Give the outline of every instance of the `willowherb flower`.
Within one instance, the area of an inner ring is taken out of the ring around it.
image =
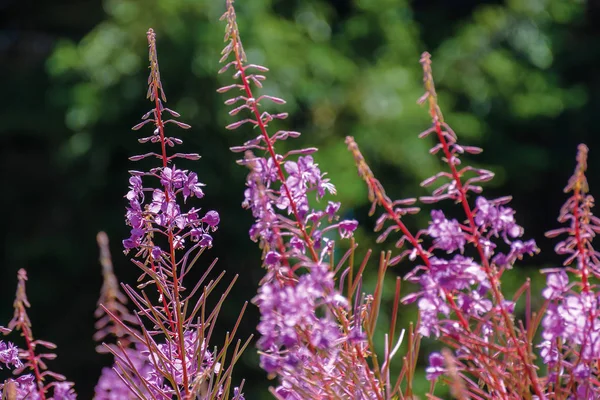
[[[391,200],[366,163],[357,145],[350,136],[346,142],[355,159],[359,174],[367,183],[373,214],[378,204],[386,211],[377,220],[375,229],[384,231],[377,240],[382,242],[393,232],[402,232],[395,246],[402,248],[406,242],[412,246],[391,259],[392,265],[406,258],[419,263],[405,278],[420,285],[420,291],[405,297],[404,302],[418,301],[420,316],[419,333],[425,336],[436,336],[452,346],[456,352],[457,377],[463,382],[473,382],[469,376],[474,376],[484,384],[490,398],[504,398],[531,390],[541,398],[545,396],[539,380],[528,343],[527,332],[518,328],[513,321],[514,302],[505,300],[500,289],[500,276],[504,270],[512,268],[516,261],[539,251],[533,240],[522,241],[523,228],[516,223],[513,210],[506,205],[511,198],[488,199],[482,196],[476,198],[473,205],[469,200],[470,194],[480,195],[483,189],[479,184],[491,180],[494,174],[490,171],[462,165],[461,154],[479,154],[481,148],[459,145],[457,136],[445,122],[438,105],[432,76],[430,56],[425,52],[421,58],[426,92],[419,102],[428,102],[433,124],[420,137],[435,136],[436,140],[430,151],[431,155],[441,153],[447,168],[422,182],[423,187],[436,185],[431,196],[424,196],[419,199],[428,204],[449,200],[459,204],[464,212],[464,221],[447,218],[442,210],[432,210],[429,228],[412,235],[401,219],[420,210],[414,206],[415,199]],[[440,355],[433,356],[430,377],[435,378],[442,363]],[[477,258],[463,256],[467,244],[473,245]],[[495,356],[500,349],[511,357],[511,361],[499,361]],[[528,378],[517,382],[507,377],[524,372]],[[469,384],[468,388],[474,393],[481,391],[477,385]]]
[[[546,236],[553,237],[567,234],[566,238],[555,246],[555,253],[568,256],[564,263],[566,269],[552,269],[546,270],[547,285],[542,294],[549,302],[542,321],[542,336],[544,341],[540,346],[540,355],[549,368],[549,380],[553,385],[556,394],[577,393],[577,399],[596,399],[600,394],[600,385],[596,378],[600,373],[597,362],[600,357],[600,294],[592,281],[600,276],[600,264],[597,251],[593,247],[592,241],[600,229],[600,219],[593,215],[592,210],[594,199],[590,194],[586,176],[588,149],[584,144],[578,146],[577,166],[564,191],[571,194],[561,209],[558,221],[568,226],[547,232]],[[570,282],[569,275],[574,279]]]
[[[425,368],[426,375],[427,380],[435,380],[446,372],[445,364],[443,356],[439,352],[434,352],[429,355],[429,366]]]
[[[250,125],[258,130],[258,136],[231,150],[246,154],[239,162],[250,169],[244,194],[243,206],[250,209],[255,219],[249,233],[252,240],[259,242],[263,252],[263,262],[267,273],[253,302],[259,307],[261,318],[258,329],[261,336],[258,343],[262,367],[271,375],[280,377],[275,393],[281,399],[330,398],[357,399],[381,398],[381,386],[365,360],[370,354],[357,307],[351,308],[351,304],[335,286],[332,254],[335,242],[331,234],[336,232],[342,238],[349,238],[357,227],[357,221],[338,219],[339,203],[329,201],[321,208],[312,207],[311,197],[319,201],[327,194],[335,194],[335,187],[317,165],[312,155],[318,149],[306,148],[279,154],[275,149],[277,142],[300,136],[298,132],[281,130],[270,134],[268,129],[271,121],[285,119],[288,113],[271,113],[262,109],[265,103],[285,104],[285,100],[271,96],[254,94],[262,87],[267,67],[246,63],[246,56],[240,39],[233,2],[229,0],[223,18],[227,23],[225,38],[226,44],[220,61],[226,63],[219,73],[233,69],[236,83],[220,88],[219,93],[234,93],[225,103],[236,107],[228,113],[233,116],[245,110],[250,115],[228,125],[227,130]]]
[[[19,354],[19,350],[13,343],[9,342],[5,342],[0,340],[0,370],[3,363],[6,368],[18,368],[22,366],[21,361],[18,356]]]
[[[465,235],[456,219],[451,220],[447,220],[442,210],[433,210],[431,213],[431,217],[432,221],[426,233],[435,240],[433,240],[434,247],[450,253],[460,249],[461,253],[463,252],[466,241]]]
[[[171,124],[187,130],[190,126],[175,119],[179,117],[178,113],[165,107],[166,98],[160,78],[154,30],[150,29],[147,33],[149,48],[150,74],[148,81],[148,97],[154,106],[133,129],[138,130],[148,124],[154,125],[154,132],[149,136],[141,138],[138,142],[155,144],[160,150],[129,158],[134,162],[153,156],[160,160],[159,166],[143,171],[130,171],[129,190],[125,196],[129,203],[126,214],[126,222],[131,228],[130,237],[122,241],[126,253],[134,252],[133,263],[143,271],[137,290],[128,285],[121,286],[138,310],[133,317],[124,306],[124,298],[117,286],[110,263],[107,238],[99,237],[105,282],[101,297],[102,307],[96,338],[103,338],[110,334],[117,337],[119,345],[104,345],[114,356],[113,369],[104,369],[96,389],[96,399],[132,398],[171,399],[216,399],[241,398],[240,387],[231,395],[231,375],[233,366],[248,343],[237,342],[230,363],[224,363],[228,348],[233,342],[239,319],[234,330],[226,336],[222,350],[209,351],[207,347],[211,338],[212,326],[225,297],[232,287],[233,281],[212,311],[207,314],[205,308],[208,294],[212,292],[223,276],[224,272],[215,281],[204,282],[215,263],[212,263],[202,278],[189,292],[183,281],[201,253],[213,245],[212,233],[218,229],[220,218],[216,210],[207,211],[188,205],[192,200],[204,197],[203,186],[196,173],[176,166],[175,161],[198,160],[200,155],[176,152],[169,154],[168,150],[182,143],[181,139],[167,135],[166,126]],[[156,286],[156,296],[150,296],[143,290],[150,285]],[[105,313],[110,319],[101,317]]]

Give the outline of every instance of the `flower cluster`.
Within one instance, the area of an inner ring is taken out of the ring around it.
[[[422,197],[421,202],[434,203],[448,199],[460,204],[465,216],[465,221],[448,220],[440,211],[432,211],[432,222],[426,233],[432,240],[432,246],[420,253],[428,258],[423,265],[416,267],[407,279],[420,283],[422,289],[418,305],[422,318],[421,333],[427,336],[432,333],[460,339],[456,346],[457,360],[463,362],[465,371],[472,372],[483,369],[483,373],[473,373],[485,382],[490,392],[504,397],[511,392],[519,393],[526,389],[523,384],[510,382],[510,386],[498,380],[497,376],[512,373],[510,363],[498,364],[493,355],[494,348],[500,344],[513,348],[514,364],[525,371],[535,393],[539,396],[544,396],[525,339],[526,333],[514,326],[514,302],[505,300],[500,289],[500,277],[505,269],[510,269],[516,261],[526,255],[532,255],[540,251],[533,240],[522,241],[523,228],[515,222],[513,209],[505,205],[511,200],[507,197],[491,200],[481,196],[476,199],[474,208],[468,201],[468,193],[480,194],[482,190],[480,183],[489,181],[495,175],[490,171],[461,165],[461,154],[477,154],[482,151],[477,147],[459,145],[456,135],[444,120],[438,105],[432,74],[430,55],[424,52],[421,62],[424,72],[425,95],[418,102],[429,102],[429,111],[433,121],[432,126],[420,135],[421,139],[433,134],[437,140],[429,153],[434,154],[441,152],[448,169],[427,179],[421,185],[425,187],[438,183],[431,196]],[[463,252],[466,243],[472,243],[478,256],[478,261],[456,253],[451,259],[442,259],[434,255],[436,249],[449,253]],[[497,251],[501,244],[509,249],[505,252]],[[477,321],[475,331],[470,321]],[[451,311],[458,320],[453,319]]]
[[[19,352],[18,348],[14,344],[10,342],[5,342],[0,340],[0,363],[4,364],[5,367],[11,368],[21,368],[22,364],[18,356]]]

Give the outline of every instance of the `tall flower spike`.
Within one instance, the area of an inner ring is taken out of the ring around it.
[[[434,242],[434,246],[442,250],[453,252],[460,248],[462,241],[457,242],[462,234],[468,242],[473,244],[479,256],[479,264],[475,264],[480,273],[467,279],[480,285],[482,295],[489,294],[491,305],[500,314],[501,320],[496,323],[503,326],[509,345],[513,346],[518,358],[518,362],[523,369],[535,394],[541,399],[546,399],[539,381],[531,352],[529,348],[527,332],[517,329],[514,323],[512,313],[513,304],[504,300],[500,287],[500,276],[505,269],[512,267],[516,260],[539,251],[533,240],[523,242],[519,238],[523,233],[523,229],[514,221],[514,211],[505,205],[511,198],[502,198],[491,200],[479,196],[473,208],[468,201],[468,193],[480,194],[483,189],[479,184],[491,180],[494,174],[490,171],[469,166],[461,167],[460,154],[477,154],[481,152],[481,148],[459,145],[457,136],[445,122],[437,101],[431,66],[431,55],[425,51],[420,60],[424,73],[425,94],[419,99],[420,104],[427,101],[433,126],[420,134],[421,139],[434,133],[437,141],[430,151],[431,155],[442,151],[442,160],[447,164],[449,171],[443,171],[424,181],[421,186],[438,185],[431,196],[421,198],[423,202],[434,203],[444,199],[450,199],[460,204],[464,212],[466,220],[463,225],[448,220],[440,213],[432,214],[433,222],[427,234],[434,239],[447,239]],[[499,236],[508,248],[506,252],[496,252],[497,244],[493,242]],[[481,303],[483,297],[467,297],[468,302],[486,308]],[[453,262],[464,260],[461,256],[455,256]]]
[[[48,370],[46,361],[55,359],[57,355],[51,352],[39,353],[39,349],[43,348],[51,351],[57,348],[53,343],[34,338],[27,310],[30,306],[26,292],[27,273],[22,268],[18,272],[18,282],[14,305],[14,316],[8,327],[20,332],[25,341],[25,349],[20,349],[18,355],[20,362],[12,361],[17,368],[12,372],[16,375],[21,375],[14,379],[10,379],[5,382],[2,389],[7,396],[11,396],[15,399],[64,400],[73,400],[77,398],[74,391],[72,382],[67,382],[65,376]],[[31,373],[23,374],[25,370],[31,371]]]
[[[600,373],[597,362],[600,357],[600,306],[597,285],[591,281],[600,278],[600,262],[592,241],[600,229],[600,219],[593,215],[594,198],[590,194],[586,176],[588,148],[581,143],[578,148],[576,169],[564,190],[571,195],[562,206],[558,221],[568,226],[547,232],[546,236],[551,238],[566,234],[567,238],[557,244],[555,250],[557,254],[568,256],[564,263],[567,269],[551,269],[543,271],[547,274],[547,286],[541,294],[549,301],[547,310],[542,321],[542,336],[544,340],[540,346],[542,358],[549,368],[549,381],[555,393],[567,394],[577,392],[577,398],[588,399],[597,397],[600,390],[600,385],[596,378]],[[578,280],[570,283],[569,274]]]
[[[129,202],[126,214],[126,222],[131,228],[131,236],[123,241],[126,254],[134,250],[133,263],[142,270],[140,290],[152,285],[157,289],[157,304],[144,292],[139,292],[127,284],[122,287],[138,309],[138,320],[133,323],[124,320],[106,305],[102,308],[122,328],[135,344],[135,348],[127,348],[125,343],[121,343],[119,348],[107,347],[115,357],[115,367],[103,374],[98,386],[106,399],[124,395],[106,390],[114,385],[110,382],[123,381],[130,391],[129,397],[161,399],[165,398],[192,399],[200,395],[225,400],[230,390],[232,368],[246,344],[237,343],[230,366],[225,368],[226,351],[233,342],[239,319],[231,335],[226,336],[223,350],[213,352],[208,349],[213,324],[226,294],[231,290],[232,282],[210,316],[205,315],[206,298],[216,287],[224,273],[216,281],[204,282],[215,262],[188,294],[182,282],[201,253],[213,245],[212,233],[218,229],[220,218],[216,211],[201,212],[199,208],[185,206],[191,198],[202,198],[204,193],[196,173],[177,168],[173,162],[180,159],[199,160],[199,154],[174,153],[169,155],[167,150],[183,143],[179,138],[167,136],[165,126],[171,124],[187,130],[190,126],[175,119],[164,119],[166,113],[177,119],[181,115],[163,106],[166,98],[160,76],[154,31],[150,29],[147,33],[149,48],[150,73],[148,80],[148,97],[154,106],[133,129],[137,130],[150,123],[154,125],[153,135],[139,139],[140,143],[151,143],[160,145],[160,151],[131,157],[132,162],[149,157],[161,159],[161,165],[146,171],[130,171],[129,190],[125,197]],[[148,330],[139,318],[147,319],[153,328]]]
[[[100,252],[100,256],[99,260],[102,268],[103,283],[100,296],[95,314],[97,321],[95,325],[96,331],[93,338],[97,343],[110,336],[115,338],[120,341],[123,346],[128,347],[129,343],[133,338],[123,326],[114,322],[110,315],[106,313],[105,309],[109,311],[113,316],[117,316],[120,321],[135,325],[139,322],[130,312],[126,306],[127,298],[122,292],[117,279],[114,273],[111,254],[110,252],[108,235],[104,232],[97,233],[97,241]],[[97,351],[101,353],[107,353],[106,346],[98,346]]]
[[[335,194],[335,188],[311,157],[317,148],[307,148],[279,154],[275,151],[276,142],[301,135],[293,131],[280,131],[270,134],[268,128],[271,121],[286,118],[288,113],[273,113],[263,110],[263,103],[285,104],[284,100],[273,96],[253,94],[262,87],[267,67],[246,63],[246,57],[240,40],[233,1],[229,0],[222,19],[226,21],[225,46],[221,60],[226,65],[218,72],[223,73],[233,68],[236,83],[220,88],[219,93],[235,93],[224,103],[234,107],[229,114],[235,116],[244,110],[250,115],[228,125],[227,130],[249,125],[258,129],[258,136],[231,150],[246,154],[239,163],[250,168],[244,195],[244,207],[251,209],[255,221],[248,234],[263,247],[263,265],[268,270],[254,302],[259,308],[262,317],[258,327],[261,337],[258,343],[261,356],[261,365],[270,375],[279,377],[279,387],[274,390],[279,398],[301,398],[382,399],[381,387],[366,361],[369,352],[360,321],[350,314],[348,300],[334,287],[333,250],[335,240],[331,237],[336,231],[341,238],[350,237],[358,224],[353,220],[340,221],[338,214],[340,203],[330,201],[321,209],[312,208],[308,196],[315,196],[319,201],[328,193]],[[252,152],[265,154],[255,156]]]
[[[442,152],[442,159],[448,166],[449,171],[443,171],[423,181],[422,186],[438,185],[431,196],[422,197],[421,201],[432,204],[448,198],[461,205],[466,217],[464,222],[448,219],[441,210],[432,210],[430,227],[413,235],[404,224],[401,217],[419,211],[413,206],[414,199],[391,201],[365,161],[353,139],[349,137],[346,142],[355,159],[359,174],[367,183],[372,214],[378,204],[386,210],[376,222],[376,231],[383,230],[378,240],[383,241],[393,232],[400,231],[401,235],[396,244],[399,249],[407,242],[413,247],[402,251],[390,261],[392,265],[406,257],[413,261],[418,257],[421,262],[405,278],[420,285],[422,290],[405,298],[405,302],[417,300],[421,318],[419,332],[426,336],[439,336],[457,350],[456,361],[461,363],[461,370],[485,382],[488,392],[497,396],[504,396],[511,391],[521,393],[529,391],[529,384],[540,398],[545,398],[534,367],[528,343],[528,332],[515,327],[512,314],[514,303],[505,300],[500,290],[499,276],[525,255],[538,252],[534,240],[520,241],[523,230],[514,220],[514,211],[506,206],[509,198],[490,200],[478,196],[475,209],[468,202],[468,193],[482,193],[481,183],[493,178],[493,172],[468,166],[461,167],[460,154],[478,154],[482,149],[458,144],[456,135],[445,122],[438,104],[432,75],[430,54],[424,53],[421,59],[424,73],[425,93],[418,102],[428,102],[433,125],[419,136],[422,138],[434,134],[438,140],[429,153]],[[524,370],[530,381],[511,382],[513,388],[497,377],[513,375]],[[495,356],[499,348],[505,348],[514,360],[499,362]],[[462,255],[467,244],[473,244],[480,260]],[[474,382],[465,374],[464,382]],[[500,246],[506,247],[506,251],[495,251]],[[480,389],[475,386],[470,386],[474,393]]]

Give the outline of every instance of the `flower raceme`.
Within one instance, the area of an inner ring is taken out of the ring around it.
[[[182,144],[182,139],[165,135],[165,126],[170,123],[187,130],[191,126],[173,119],[164,120],[164,112],[175,118],[180,117],[178,113],[163,106],[166,99],[161,83],[155,44],[155,33],[150,29],[148,33],[150,69],[148,97],[154,104],[154,108],[142,117],[143,121],[132,129],[137,130],[151,122],[155,127],[152,135],[137,140],[141,143],[160,143],[161,153],[152,152],[131,157],[132,162],[153,156],[162,161],[162,166],[154,168],[147,172],[131,171],[129,191],[126,196],[129,203],[126,216],[126,222],[132,228],[130,238],[123,241],[126,252],[135,248],[138,256],[150,256],[158,266],[166,265],[160,260],[171,258],[175,249],[183,249],[187,238],[196,244],[192,247],[210,247],[213,242],[209,232],[216,230],[219,222],[219,217],[217,211],[210,211],[202,217],[199,209],[193,208],[183,213],[177,197],[182,197],[185,203],[190,197],[203,198],[204,194],[196,173],[178,169],[172,162],[177,159],[198,160],[199,154],[181,153],[167,154],[167,148]],[[153,178],[159,180],[160,188],[143,188],[143,178]],[[164,249],[154,243],[156,235],[168,241],[168,248]]]
[[[556,254],[568,256],[564,263],[565,269],[550,269],[543,271],[547,278],[547,285],[542,294],[547,300],[547,308],[542,320],[542,337],[544,341],[539,345],[541,357],[549,369],[548,385],[554,393],[565,398],[571,393],[576,393],[577,399],[596,399],[600,392],[600,385],[595,377],[600,373],[597,362],[600,357],[600,306],[597,285],[592,282],[600,277],[600,261],[592,243],[593,238],[600,232],[600,219],[593,215],[594,197],[590,195],[586,176],[588,149],[585,145],[581,144],[578,149],[576,170],[563,191],[571,194],[561,209],[558,221],[568,226],[547,232],[547,236],[552,238],[561,235],[567,235],[566,239],[558,243],[555,248]],[[570,283],[570,277],[575,279]]]
[[[7,367],[16,375],[15,379],[10,378],[0,384],[0,389],[3,400],[75,400],[77,396],[73,388],[74,383],[66,381],[65,376],[48,370],[46,361],[56,359],[56,354],[50,352],[56,348],[55,344],[34,338],[29,317],[26,310],[30,305],[27,297],[26,288],[27,275],[25,270],[18,270],[18,279],[17,290],[14,303],[14,316],[7,328],[0,326],[0,333],[8,334],[15,330],[20,332],[25,342],[25,348],[21,349],[16,347],[13,343],[0,341],[0,368]],[[38,352],[41,348],[47,351],[43,353]]]
[[[417,300],[420,317],[418,330],[421,335],[437,337],[456,350],[452,361],[458,365],[453,379],[461,382],[470,397],[481,396],[480,385],[484,385],[488,398],[521,398],[531,390],[540,398],[546,398],[533,363],[533,355],[527,344],[530,332],[514,325],[514,302],[505,300],[500,289],[500,277],[504,270],[512,268],[515,262],[526,255],[532,255],[540,251],[533,240],[521,241],[523,230],[515,221],[514,212],[507,204],[510,198],[488,199],[480,195],[482,191],[480,184],[493,178],[493,172],[462,165],[461,154],[480,154],[481,148],[459,145],[457,136],[444,120],[438,105],[432,76],[430,56],[424,52],[421,61],[424,73],[425,94],[418,102],[428,102],[433,125],[419,136],[423,138],[434,136],[436,140],[429,153],[440,154],[448,169],[425,180],[421,186],[437,185],[430,196],[420,197],[421,202],[431,205],[447,199],[459,204],[465,216],[463,221],[447,218],[443,211],[433,209],[429,227],[414,234],[410,232],[402,220],[407,215],[419,212],[415,205],[416,199],[391,200],[367,164],[353,138],[348,137],[346,143],[355,160],[359,175],[367,182],[372,215],[378,205],[385,210],[376,223],[376,231],[384,230],[377,241],[384,241],[391,233],[400,231],[401,235],[395,244],[402,251],[392,259],[392,265],[405,259],[419,262],[404,279],[419,284],[420,290],[405,297],[405,304]],[[437,352],[430,357],[428,377],[434,381],[445,371],[445,359]],[[468,245],[473,245],[477,257],[467,256],[465,250]],[[509,377],[519,375],[525,370],[527,380],[514,380]],[[499,352],[510,358],[499,361],[495,355]],[[478,195],[473,206],[468,199],[470,194]],[[407,249],[402,249],[405,243],[411,246]]]
[[[276,119],[286,119],[287,113],[273,114],[262,109],[264,103],[271,102],[284,105],[284,100],[267,95],[254,95],[255,91],[260,90],[268,69],[262,66],[246,63],[246,58],[239,34],[233,1],[228,1],[227,10],[223,17],[227,24],[225,38],[227,44],[222,53],[221,62],[226,63],[219,73],[233,69],[236,82],[217,90],[222,93],[235,93],[224,103],[236,107],[228,113],[233,116],[245,110],[251,115],[228,125],[226,129],[236,129],[245,126],[257,128],[258,136],[231,150],[245,155],[239,162],[250,169],[244,194],[243,206],[251,210],[255,220],[249,232],[251,239],[258,242],[263,250],[263,265],[268,271],[254,300],[262,315],[257,329],[261,335],[258,343],[261,365],[269,374],[279,378],[279,385],[274,391],[278,398],[286,399],[329,398],[352,399],[382,399],[381,387],[364,358],[369,354],[360,318],[353,319],[348,299],[335,286],[332,254],[335,242],[329,233],[337,231],[340,238],[349,238],[358,225],[355,220],[339,220],[340,203],[328,201],[322,209],[311,207],[310,195],[321,201],[326,194],[335,194],[335,187],[320,169],[313,158],[316,148],[306,148],[281,154],[276,152],[275,146],[280,141],[298,137],[300,133],[293,131],[268,132],[269,123]]]

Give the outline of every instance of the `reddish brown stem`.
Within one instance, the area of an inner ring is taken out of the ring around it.
[[[44,387],[43,379],[39,368],[36,354],[33,346],[32,339],[28,333],[27,334],[28,329],[24,330],[22,326],[21,328],[26,342],[28,358],[35,375],[37,385],[38,389],[38,393],[40,397],[40,400],[46,400],[46,391]]]
[[[177,264],[175,255],[174,236],[171,226],[168,229],[168,239],[170,251],[170,259],[172,265],[173,285],[175,308],[174,312],[175,316],[175,323],[177,330],[179,342],[179,354],[182,364],[182,383],[184,387],[185,397],[189,398],[190,395],[186,360],[185,359],[185,345],[184,341],[180,299],[179,296],[179,279],[177,273]],[[166,168],[168,164],[168,159],[166,151],[166,144],[164,130],[164,124],[162,120],[162,108],[159,96],[158,82],[154,81],[152,87],[156,111],[155,115],[156,119],[156,125],[159,131],[162,154],[163,168]],[[165,188],[165,200],[168,204],[170,200],[168,190]],[[164,296],[162,296],[165,303]]]

